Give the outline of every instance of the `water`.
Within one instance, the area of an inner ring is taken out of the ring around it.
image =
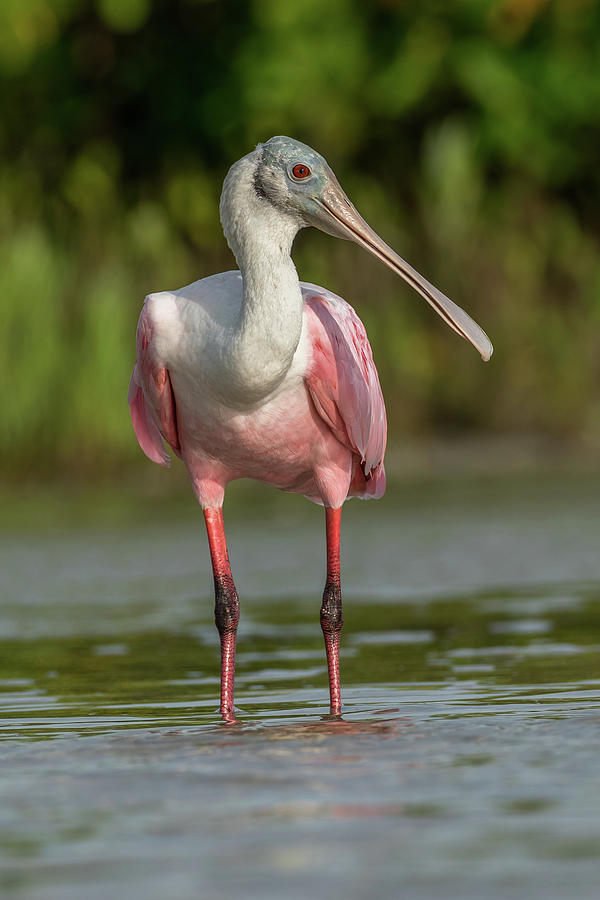
[[[321,511],[299,499],[239,488],[228,517],[231,555],[242,600],[237,687],[242,725],[223,727],[217,717],[218,655],[203,530],[192,501],[143,503],[138,514],[117,515],[94,496],[60,519],[52,502],[34,507],[47,521],[33,526],[19,504],[3,518],[19,525],[5,531],[1,542],[0,667],[0,888],[3,897],[60,900],[231,898],[461,898],[597,897],[600,847],[600,561],[597,544],[600,478],[565,476],[482,480],[430,480],[402,488],[381,503],[347,504],[344,525],[344,620],[342,667],[344,722],[328,720],[326,669],[318,618],[323,562]]]

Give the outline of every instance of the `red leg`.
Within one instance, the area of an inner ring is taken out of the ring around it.
[[[214,578],[215,592],[215,622],[219,633],[221,646],[221,694],[220,709],[223,719],[227,722],[235,722],[234,703],[235,654],[237,629],[239,618],[239,602],[229,563],[221,508],[206,508],[204,512]]]
[[[339,666],[339,649],[341,630],[343,625],[340,568],[340,541],[341,507],[336,509],[326,508],[327,570],[327,576],[320,616],[326,651],[329,676],[330,698],[330,715],[339,715],[341,711],[340,677]]]

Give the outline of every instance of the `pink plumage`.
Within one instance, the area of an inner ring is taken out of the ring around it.
[[[220,209],[224,233],[241,269],[205,278],[181,289],[147,296],[138,324],[136,361],[128,393],[133,426],[142,450],[156,464],[170,465],[163,439],[184,462],[205,518],[215,585],[215,619],[221,642],[221,712],[225,721],[234,721],[234,665],[239,603],[230,568],[223,525],[222,506],[227,483],[237,478],[252,477],[285,491],[301,493],[326,508],[327,576],[320,616],[328,664],[331,714],[340,714],[339,644],[342,624],[340,569],[341,506],[348,497],[380,498],[385,490],[384,458],[387,428],[383,396],[365,328],[351,306],[339,297],[316,285],[300,283],[290,255],[296,233],[307,224],[362,246],[406,280],[457,333],[472,343],[486,360],[492,354],[491,342],[475,322],[389,248],[359,215],[342,190],[327,162],[311,148],[289,138],[275,137],[235,163],[223,185]]]
[[[302,284],[312,354],[307,369],[305,383],[318,412],[338,441],[350,449],[355,457],[350,488],[350,496],[381,498],[385,490],[385,473],[383,464],[387,434],[386,411],[377,371],[364,325],[348,303],[336,295],[312,285]]]
[[[384,456],[387,430],[385,406],[370,344],[363,324],[350,305],[337,295],[311,284],[301,283],[303,302],[303,330],[309,341],[303,380],[295,380],[286,393],[285,409],[278,409],[280,397],[265,398],[260,414],[267,421],[263,430],[263,446],[248,441],[248,454],[254,453],[258,459],[248,459],[248,473],[284,490],[304,493],[310,499],[325,503],[327,498],[320,495],[317,481],[307,475],[315,466],[320,473],[323,468],[322,454],[318,452],[323,441],[340,453],[343,447],[349,453],[351,467],[347,477],[341,472],[338,492],[346,490],[341,502],[348,496],[380,498],[385,490]],[[168,467],[169,461],[162,439],[191,466],[198,481],[203,479],[201,458],[210,457],[210,441],[195,441],[191,437],[202,424],[180,412],[167,361],[160,354],[156,332],[161,330],[160,295],[154,295],[152,304],[145,302],[138,325],[136,363],[131,379],[129,401],[133,426],[141,448],[152,461]],[[229,481],[244,475],[239,462],[240,445],[249,438],[238,430],[231,432],[232,445],[230,454],[223,454],[219,467],[223,490]],[[287,453],[272,463],[273,423],[280,436],[288,428]],[[214,480],[214,463],[209,459],[210,478]],[[214,423],[206,424],[206,434],[210,437]],[[174,359],[171,363],[177,378],[178,364]],[[302,440],[298,441],[298,426],[303,426]],[[235,456],[235,462],[228,463],[227,455]],[[306,441],[307,434],[313,434],[313,441]],[[268,416],[271,405],[276,415]],[[245,424],[244,433],[253,430]]]
[[[161,439],[164,438],[176,454],[180,456],[180,448],[175,403],[169,372],[160,360],[153,338],[152,323],[147,304],[144,304],[138,323],[136,345],[136,362],[131,378],[128,397],[133,426],[141,448],[150,460],[164,466],[169,466],[170,460]]]

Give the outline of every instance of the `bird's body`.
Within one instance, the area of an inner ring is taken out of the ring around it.
[[[272,375],[265,373],[260,353],[250,357],[243,373],[234,358],[220,349],[231,342],[243,308],[243,285],[241,273],[234,270],[206,278],[178,290],[148,296],[139,321],[138,356],[130,393],[135,428],[143,448],[156,463],[168,464],[160,430],[187,465],[198,500],[204,508],[221,504],[227,482],[248,476],[286,491],[301,493],[326,506],[339,507],[348,496],[381,497],[385,486],[383,464],[386,430],[385,407],[365,328],[347,302],[316,285],[300,283],[301,329],[287,368]],[[171,389],[158,389],[163,373],[167,373]],[[278,350],[290,356],[287,347]]]
[[[232,167],[222,188],[221,215],[224,231],[241,269],[205,278],[179,290],[147,296],[138,325],[136,362],[131,381],[129,399],[133,423],[141,447],[153,462],[168,465],[163,439],[185,463],[205,517],[215,584],[215,615],[222,651],[221,712],[226,720],[232,720],[235,648],[239,604],[229,565],[221,510],[227,482],[242,477],[254,478],[286,491],[301,493],[326,507],[327,541],[327,579],[320,613],[328,660],[332,714],[341,712],[338,651],[342,623],[339,553],[340,507],[349,496],[380,498],[385,489],[384,456],[386,440],[385,407],[365,328],[350,305],[326,289],[300,282],[290,254],[297,230],[312,224],[333,235],[359,243],[408,281],[453,329],[474,344],[486,360],[492,353],[488,338],[469,317],[392,251],[368,226],[348,200],[324,159],[304,144],[279,136],[260,146]]]

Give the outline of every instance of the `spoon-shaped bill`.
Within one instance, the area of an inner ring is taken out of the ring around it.
[[[370,227],[360,215],[341,189],[334,177],[318,200],[318,226],[339,237],[352,240],[366,249],[404,279],[410,285],[423,296],[447,324],[476,348],[484,361],[489,361],[493,351],[493,346],[485,333],[469,315],[422,276],[417,271],[390,248]]]

